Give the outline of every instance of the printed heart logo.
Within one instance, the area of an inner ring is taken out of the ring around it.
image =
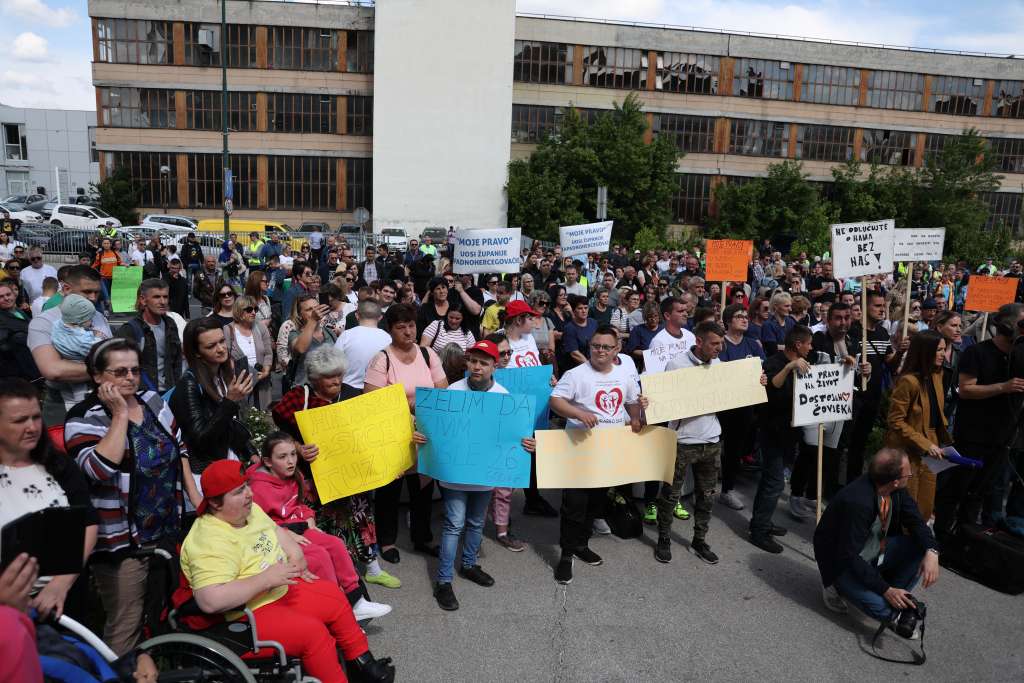
[[[517,367],[522,367],[539,366],[540,364],[539,360],[533,351],[528,351],[528,352],[521,354],[516,357],[515,363]]]
[[[839,399],[844,402],[850,400],[851,396],[851,392],[843,392],[838,395]]]
[[[613,416],[617,412],[623,401],[623,395],[621,389],[615,388],[608,391],[602,390],[598,391],[595,397],[595,405],[597,409],[609,416]]]

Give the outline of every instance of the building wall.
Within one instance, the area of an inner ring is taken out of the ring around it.
[[[459,225],[484,228],[505,226],[507,206],[503,191],[509,159],[508,131],[511,125],[512,84],[511,79],[515,21],[514,0],[478,0],[467,13],[465,3],[454,0],[436,0],[427,4],[418,0],[379,0],[376,5],[375,32],[374,143],[374,227],[401,226],[415,234],[427,226]]]
[[[29,191],[34,193],[37,187],[45,187],[48,194],[55,195],[57,190],[54,168],[58,167],[67,171],[67,190],[74,194],[80,188],[88,192],[89,183],[99,181],[99,164],[91,161],[89,128],[96,125],[95,113],[88,111],[30,109],[14,108],[0,105],[0,124],[22,124],[27,146],[27,159],[10,159],[0,150],[0,192],[5,196],[15,193],[15,186],[8,181],[22,178],[27,172],[29,181]]]

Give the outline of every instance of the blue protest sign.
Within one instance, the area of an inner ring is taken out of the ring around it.
[[[549,402],[552,390],[550,383],[553,370],[552,365],[542,365],[517,368],[505,368],[495,370],[494,380],[512,394],[522,394],[534,396],[536,409],[535,424],[535,429],[547,429],[549,422]]]
[[[416,388],[416,429],[427,437],[427,443],[418,448],[418,472],[448,483],[521,488],[529,485],[531,458],[521,445],[522,438],[533,436],[535,413],[533,396],[483,392]]]

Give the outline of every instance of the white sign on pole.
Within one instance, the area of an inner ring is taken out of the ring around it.
[[[605,252],[609,250],[611,240],[613,221],[604,221],[596,223],[570,226],[563,226],[559,228],[560,243],[563,256],[573,256],[591,253]]]
[[[453,271],[459,274],[486,273],[518,273],[520,268],[521,228],[503,228],[501,229],[457,229],[455,235]]]
[[[793,417],[793,426],[796,427],[848,420],[852,419],[852,408],[854,371],[852,367],[840,364],[811,365],[809,372],[802,376],[798,374],[794,376]]]
[[[945,233],[945,228],[930,228],[926,229],[895,229],[894,256],[894,261],[936,261],[942,259]]]
[[[865,276],[889,272],[893,267],[893,255],[895,231],[895,220],[885,220],[831,225],[831,240],[833,260],[833,270],[836,277],[844,278]]]

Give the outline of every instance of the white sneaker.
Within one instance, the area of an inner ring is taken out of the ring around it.
[[[392,611],[392,607],[386,604],[373,602],[366,600],[362,596],[352,608],[354,616],[357,622],[362,622],[387,615]]]
[[[791,495],[789,501],[789,509],[792,516],[797,519],[802,521],[809,518],[813,518],[815,513],[809,511],[807,505],[801,497]]]
[[[822,596],[826,607],[835,612],[844,614],[848,612],[848,605],[844,599],[839,594],[834,585],[822,589]]]
[[[736,492],[732,490],[721,492],[718,498],[718,502],[734,510],[742,510],[745,506]]]
[[[600,518],[595,518],[593,522],[593,532],[599,535],[610,535],[612,532],[609,526],[605,520]]]

